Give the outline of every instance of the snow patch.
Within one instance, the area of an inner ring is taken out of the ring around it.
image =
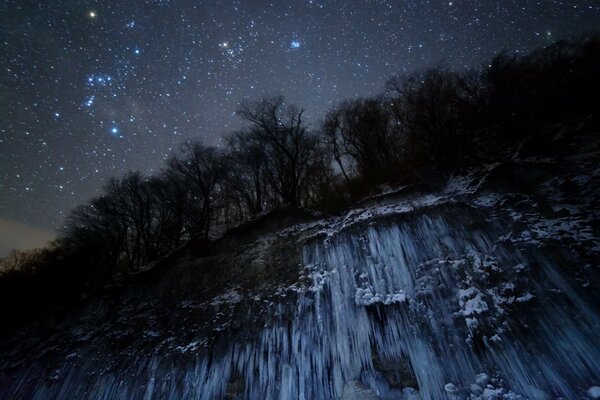
[[[600,386],[591,386],[587,391],[587,395],[588,393],[589,397],[595,400],[600,399]]]
[[[242,298],[238,292],[234,289],[231,289],[226,292],[214,298],[210,303],[210,304],[214,306],[224,304],[234,305],[241,302]]]

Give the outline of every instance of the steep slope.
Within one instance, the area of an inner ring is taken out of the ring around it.
[[[343,216],[322,219],[303,211],[279,211],[239,228],[203,251],[191,244],[159,263],[155,268],[107,291],[102,297],[16,333],[3,344],[0,360],[0,398],[185,399],[247,398],[252,399],[446,399],[512,399],[589,398],[600,383],[600,142],[597,137],[573,130],[556,136],[545,156],[527,157],[526,148],[510,162],[492,165],[449,180],[445,188],[434,193],[417,193],[400,188],[377,195]]]

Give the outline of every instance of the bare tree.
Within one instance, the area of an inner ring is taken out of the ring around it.
[[[151,178],[148,182],[149,189],[151,193],[154,204],[157,234],[156,235],[161,248],[160,253],[163,254],[178,247],[181,243],[183,239],[185,220],[185,208],[188,191],[184,181],[178,176],[168,170],[160,176]]]
[[[80,206],[73,210],[67,218],[64,227],[59,233],[59,243],[66,253],[73,254],[85,254],[88,263],[91,280],[101,280],[115,272],[118,267],[118,262],[123,253],[127,248],[126,244],[127,238],[127,221],[115,198],[108,194],[92,200],[89,204]]]
[[[0,276],[18,272],[25,273],[31,273],[35,272],[38,263],[44,253],[44,249],[33,249],[29,250],[13,250],[5,257],[0,260]]]
[[[188,142],[182,146],[181,158],[175,157],[171,159],[169,163],[170,173],[178,174],[186,184],[189,190],[186,203],[185,214],[185,222],[186,230],[191,238],[208,238],[211,225],[211,209],[215,195],[227,174],[228,166],[227,160],[223,152],[216,148],[205,146],[197,142]]]
[[[344,158],[352,159],[351,167],[355,169],[357,174],[372,180],[384,179],[388,173],[397,163],[401,154],[400,137],[395,130],[392,121],[392,116],[383,101],[378,99],[359,99],[345,102],[329,112],[325,118],[322,128],[332,153],[344,176],[348,180]]]
[[[350,179],[346,170],[345,164],[343,160],[346,155],[344,148],[343,136],[341,135],[343,120],[343,113],[340,107],[330,110],[326,115],[322,124],[322,130],[325,137],[325,141],[333,158],[336,162],[346,182],[349,183]]]
[[[402,79],[393,79],[388,83],[392,96],[394,117],[407,140],[410,152],[414,155],[417,150],[422,150],[429,162],[433,160],[440,165],[451,165],[459,158],[462,149],[461,124],[459,113],[464,94],[460,86],[460,78],[457,74],[441,68],[436,68]]]
[[[250,124],[243,136],[244,141],[261,150],[268,166],[265,170],[267,179],[272,189],[283,202],[295,206],[301,205],[306,201],[310,184],[311,174],[315,173],[315,167],[323,157],[323,149],[319,140],[318,136],[309,131],[303,120],[304,109],[300,109],[292,105],[286,105],[283,97],[261,99],[261,101],[243,103],[237,113]]]
[[[269,190],[267,179],[268,157],[264,149],[257,140],[253,140],[247,133],[240,131],[232,134],[226,138],[229,152],[228,155],[232,167],[229,172],[227,180],[228,186],[232,194],[240,203],[239,207],[247,211],[251,216],[262,212],[264,208],[273,203],[273,198],[272,194]]]

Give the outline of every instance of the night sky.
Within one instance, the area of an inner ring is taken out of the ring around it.
[[[600,25],[600,5],[599,1],[325,1],[193,1],[189,0],[43,1],[4,0],[0,7],[0,220],[23,225],[52,231],[59,226],[70,209],[97,194],[108,178],[132,170],[157,171],[186,138],[199,138],[208,144],[219,145],[221,135],[241,126],[235,112],[238,102],[278,93],[306,109],[308,118],[315,126],[326,110],[343,99],[380,93],[389,77],[444,63],[454,69],[481,64],[501,49],[522,53],[558,40],[597,30]]]

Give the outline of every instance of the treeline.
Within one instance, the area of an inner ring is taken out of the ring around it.
[[[591,118],[596,122],[599,103],[594,99],[600,91],[600,38],[593,36],[570,42],[561,41],[523,57],[501,53],[480,68],[459,72],[441,67],[391,79],[380,96],[346,101],[327,111],[320,126],[310,127],[304,119],[304,110],[278,97],[243,103],[236,112],[247,123],[245,128],[227,135],[223,148],[205,146],[198,142],[185,143],[157,176],[146,177],[136,172],[111,180],[105,187],[102,195],[72,211],[53,246],[30,254],[15,253],[4,262],[0,288],[3,304],[14,298],[27,297],[33,311],[40,302],[35,299],[51,299],[50,304],[58,304],[105,285],[117,274],[129,275],[191,240],[197,247],[207,244],[213,236],[235,225],[280,206],[307,207],[329,212],[342,211],[383,183],[429,184],[463,168],[507,157],[526,141],[537,140],[542,144],[548,126]]]

